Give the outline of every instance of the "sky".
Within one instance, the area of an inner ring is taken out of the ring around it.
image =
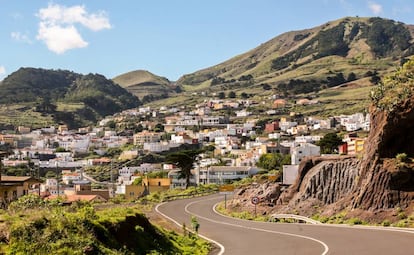
[[[21,67],[28,67],[69,70],[83,74],[96,73],[102,74],[109,78],[134,70],[146,70],[174,81],[183,75],[218,64],[230,58],[248,51],[285,32],[310,28],[321,25],[327,22],[349,16],[372,17],[382,17],[414,25],[414,0],[292,0],[288,1],[268,0],[89,0],[46,1],[38,0],[0,0],[0,81]]]

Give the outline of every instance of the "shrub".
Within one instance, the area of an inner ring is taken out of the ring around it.
[[[352,218],[348,220],[348,223],[351,225],[359,225],[363,224],[363,221],[361,219],[357,218]]]
[[[390,221],[388,220],[384,220],[381,224],[382,226],[387,227],[391,225]]]
[[[396,155],[396,159],[398,163],[403,163],[407,162],[408,158],[407,154],[405,153],[400,153]]]

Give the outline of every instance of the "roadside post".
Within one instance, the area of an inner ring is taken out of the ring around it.
[[[259,198],[256,196],[255,196],[251,198],[251,203],[254,204],[254,209],[255,217],[256,219],[257,215],[256,207],[259,202]]]
[[[224,185],[220,185],[219,188],[219,192],[220,194],[224,194],[225,202],[225,210],[227,207],[227,195],[230,195],[234,193],[234,185],[230,184],[226,184]]]

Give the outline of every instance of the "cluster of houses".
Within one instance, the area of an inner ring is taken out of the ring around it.
[[[65,125],[34,130],[24,127],[19,127],[16,133],[0,133],[0,144],[10,144],[14,149],[12,154],[2,158],[2,166],[34,165],[32,177],[16,177],[1,175],[0,200],[4,203],[31,192],[46,197],[65,196],[70,200],[85,199],[95,201],[104,201],[117,194],[122,194],[129,200],[152,191],[185,186],[184,180],[178,178],[180,170],[169,164],[150,164],[146,163],[132,167],[119,166],[114,170],[118,178],[101,184],[85,174],[83,169],[98,165],[110,167],[112,159],[103,157],[107,150],[133,144],[133,149],[123,151],[118,160],[133,159],[144,153],[158,153],[167,152],[184,144],[199,145],[215,145],[214,155],[202,155],[194,166],[191,182],[195,185],[212,183],[223,184],[256,174],[260,170],[255,166],[261,155],[268,153],[290,154],[292,163],[283,167],[283,183],[290,184],[295,180],[300,162],[306,157],[320,155],[320,148],[315,144],[323,137],[309,135],[311,131],[321,129],[334,131],[340,128],[349,132],[338,149],[339,154],[357,154],[363,151],[364,140],[353,135],[352,131],[369,129],[369,116],[359,113],[321,119],[294,114],[266,123],[264,127],[257,126],[257,116],[250,116],[250,112],[240,106],[250,106],[256,102],[247,101],[231,102],[220,100],[209,100],[189,111],[183,109],[162,107],[156,111],[148,107],[129,110],[102,120],[97,127],[80,129],[75,131],[69,130]],[[162,116],[163,131],[153,129],[157,123],[153,121],[140,121],[145,130],[131,134],[119,134],[105,125],[110,121],[119,122],[132,116],[147,116],[158,119]],[[145,178],[147,174],[156,171],[168,171],[168,178]],[[223,116],[218,113],[227,108],[239,109],[235,117]],[[35,176],[40,172],[43,177],[49,171],[55,172],[57,177],[47,179],[42,183]],[[76,159],[80,156],[91,152],[103,156],[94,159]],[[91,187],[94,182],[109,187],[105,190],[95,190]],[[140,177],[140,185],[132,185]],[[282,102],[275,102],[277,108]],[[231,118],[238,119],[236,124]],[[300,102],[304,104],[314,102]]]

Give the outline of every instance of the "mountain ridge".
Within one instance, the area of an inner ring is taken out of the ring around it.
[[[136,107],[141,104],[138,98],[129,93],[129,92],[112,81],[99,74],[91,74],[84,75],[65,70],[54,70],[38,68],[32,68],[24,67],[14,72],[5,78],[0,85],[0,105],[22,105],[21,110],[27,112],[33,112],[28,114],[32,116],[34,111],[40,113],[34,118],[52,117],[55,122],[60,122],[66,124],[71,127],[76,127],[93,124],[98,120],[108,115],[111,115],[123,110]],[[11,122],[6,117],[2,121]],[[3,116],[8,116],[6,111]],[[18,115],[19,109],[15,115]]]
[[[267,83],[276,88],[279,83],[287,82],[291,79],[298,77],[310,80],[322,81],[331,72],[345,71],[350,73],[352,69],[356,69],[357,78],[363,77],[364,72],[370,71],[366,67],[370,64],[376,72],[389,72],[390,65],[398,60],[409,56],[414,53],[413,39],[414,35],[414,26],[391,20],[379,18],[372,18],[346,17],[341,19],[328,22],[317,27],[283,33],[275,37],[253,49],[213,66],[183,76],[178,79],[177,84],[191,90],[208,89],[215,85],[224,85],[236,82],[243,76],[251,75],[255,85]],[[342,67],[335,70],[334,62],[338,62]],[[221,79],[218,83],[214,84],[214,79]]]

